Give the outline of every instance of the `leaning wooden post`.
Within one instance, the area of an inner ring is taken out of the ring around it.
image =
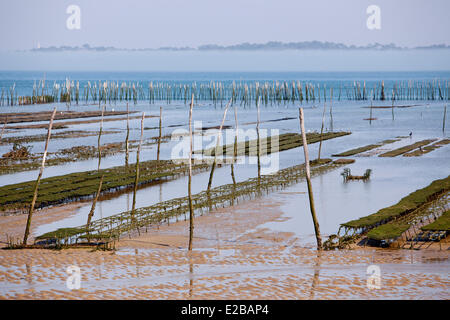
[[[320,135],[320,139],[318,155],[318,163],[320,163],[321,151],[322,143],[323,133],[325,117],[326,108],[326,104],[324,101],[324,106],[322,118],[321,130]]]
[[[140,170],[139,165],[140,158],[140,154],[143,138],[143,132],[144,124],[145,112],[142,113],[141,124],[141,131],[140,140],[136,156],[135,178],[134,187],[133,198],[131,214],[131,222],[132,224],[134,220],[134,216],[136,201],[136,196],[138,187]],[[138,228],[138,233],[140,234],[139,230]]]
[[[48,130],[47,138],[44,151],[41,165],[37,180],[36,181],[34,189],[34,193],[33,196],[28,215],[25,232],[24,234],[23,245],[26,246],[28,237],[29,235],[31,222],[34,209],[36,201],[40,182],[45,166],[45,162],[47,154],[48,146],[50,140],[52,127],[53,126],[53,122],[56,112],[56,107],[55,107],[50,120]]]
[[[104,106],[102,107],[101,120],[99,133],[98,140],[98,170],[100,170],[101,158],[101,146],[100,144],[102,132],[103,127],[103,123],[104,111],[105,107]]]
[[[316,217],[313,195],[311,180],[310,175],[310,170],[308,150],[305,130],[304,121],[303,108],[299,108],[300,120],[300,124],[303,143],[304,154],[305,158],[305,164],[306,178],[308,190],[310,209],[313,221],[315,232],[317,243],[317,249],[322,251],[322,242],[320,233],[319,224]]]
[[[395,97],[394,92],[394,88],[392,91],[392,109],[391,107],[392,113],[392,120],[394,120],[394,99]]]
[[[257,138],[257,163],[258,181],[258,186],[260,185],[261,173],[260,151],[260,134],[259,130],[260,120],[260,107],[259,109],[260,97],[257,102],[257,124],[256,128]]]
[[[159,164],[160,156],[160,147],[162,135],[162,107],[160,107],[159,127],[159,135],[157,149],[157,160]]]
[[[125,158],[125,165],[128,166],[129,158],[129,131],[130,133],[129,124],[129,111],[128,102],[127,104],[127,132],[125,142],[125,147],[126,151]]]
[[[189,117],[189,132],[190,142],[189,161],[188,166],[189,166],[188,189],[188,198],[190,215],[189,216],[189,241],[188,250],[192,252],[192,247],[194,227],[194,211],[193,207],[191,190],[192,176],[192,156],[193,150],[192,127],[192,113],[194,101],[194,94],[192,94],[190,106]]]
[[[234,108],[235,122],[235,135],[233,153],[233,157],[231,165],[231,173],[233,184],[236,185],[236,183],[234,171],[234,162],[236,161],[237,157],[237,149],[238,131],[237,110],[236,105]]]
[[[446,117],[446,113],[447,105],[444,106],[443,122],[443,126],[442,131],[445,132],[445,127]]]
[[[370,109],[369,124],[371,125],[373,113],[372,111],[373,107],[373,91],[372,89],[371,96],[371,104]]]
[[[332,106],[333,94],[333,90],[331,87],[330,92],[330,129],[333,133],[333,119]]]
[[[104,175],[102,175],[100,180],[98,189],[94,199],[87,219],[86,228],[87,233],[89,236],[89,230],[91,222],[91,220],[95,211],[96,204],[98,200],[99,196],[101,192],[102,185],[104,177]],[[90,242],[90,237],[88,236],[88,242]]]
[[[230,100],[227,104],[225,109],[224,112],[221,124],[219,128],[218,136],[217,139],[216,146],[214,154],[214,158],[211,169],[208,184],[207,189],[207,193],[209,193],[211,188],[212,182],[216,164],[217,162],[217,152],[219,147],[222,130],[226,116],[228,108],[231,102],[231,98]],[[223,153],[222,151],[221,154]]]

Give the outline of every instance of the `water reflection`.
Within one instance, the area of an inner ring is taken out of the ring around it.
[[[315,293],[316,289],[317,290],[319,283],[320,270],[322,253],[320,250],[316,252],[318,253],[317,254],[315,260],[314,270],[314,274],[310,292],[310,299],[314,299]]]

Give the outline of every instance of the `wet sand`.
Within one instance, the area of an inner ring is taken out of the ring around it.
[[[116,245],[116,251],[95,251],[90,249],[48,250],[0,250],[0,299],[7,299],[450,299],[449,266],[449,241],[440,248],[436,244],[425,250],[398,250],[371,248],[356,248],[351,250],[316,252],[313,234],[303,237],[287,232],[278,232],[258,227],[267,222],[286,221],[281,208],[282,202],[264,198],[241,203],[233,207],[222,209],[195,218],[194,249],[190,255],[187,251],[188,237],[188,220],[152,228],[140,236],[135,235],[123,237]],[[33,227],[74,214],[78,203],[39,211],[35,214]],[[3,230],[21,236],[26,216],[0,216],[0,225]],[[66,268],[71,265],[79,266],[81,271],[81,289],[69,290],[66,286]],[[370,264],[380,267],[381,289],[368,289],[367,284],[367,268]]]
[[[53,125],[53,129],[60,129],[65,128],[72,125],[86,124],[97,123],[101,122],[101,117],[96,118],[98,119],[83,120],[56,122]],[[17,125],[9,125],[5,128],[10,129],[44,129],[48,128],[48,123],[41,124]],[[103,122],[107,122],[122,121],[127,120],[127,117],[117,117],[115,118],[103,118]],[[130,120],[143,118],[141,116],[130,116],[129,118]],[[146,115],[145,118],[154,118],[159,117],[154,115]]]

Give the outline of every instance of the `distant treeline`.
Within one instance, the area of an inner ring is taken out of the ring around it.
[[[244,51],[265,50],[403,50],[426,49],[450,49],[450,45],[442,44],[437,44],[425,46],[407,47],[398,46],[394,43],[386,44],[375,43],[361,46],[355,45],[348,45],[341,43],[314,41],[292,42],[287,43],[274,41],[263,43],[251,43],[247,42],[238,44],[225,46],[214,44],[203,45],[196,47],[176,47],[168,46],[156,48],[135,48],[131,49],[123,48],[118,48],[110,46],[90,46],[88,43],[81,46],[55,46],[34,48],[30,51],[50,52],[63,51],[162,51],[166,50],[171,51],[196,51],[228,50],[233,51],[240,50]]]

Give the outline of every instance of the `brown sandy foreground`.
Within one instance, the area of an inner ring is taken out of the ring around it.
[[[279,206],[283,203],[268,199],[256,199],[231,208],[221,209],[195,219],[194,251],[188,255],[187,248],[188,222],[184,220],[155,228],[139,236],[125,237],[116,245],[117,251],[96,251],[89,249],[47,250],[34,249],[22,250],[0,250],[0,299],[7,299],[450,299],[450,283],[448,275],[450,268],[448,238],[441,250],[437,244],[425,250],[396,250],[372,248],[356,248],[352,250],[316,252],[312,236],[301,238],[294,234],[275,232],[259,227],[265,222],[286,220]],[[77,203],[36,212],[34,226],[70,216],[80,204]],[[0,226],[3,232],[20,237],[26,216],[0,216]],[[80,289],[68,289],[66,282],[69,275],[66,271],[71,264],[79,267],[81,278]],[[380,288],[369,288],[367,269],[372,265],[378,266],[380,273]],[[308,212],[303,212],[306,220],[310,218]],[[3,234],[1,240],[4,246],[5,239]]]

